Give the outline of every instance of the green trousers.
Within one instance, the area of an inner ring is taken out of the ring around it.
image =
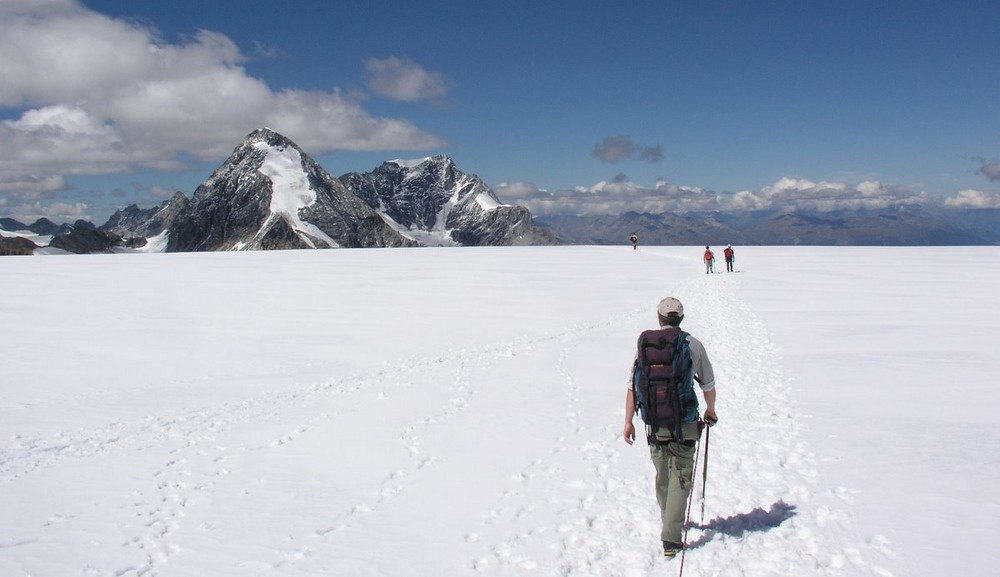
[[[650,456],[656,471],[655,484],[655,492],[661,515],[661,540],[676,543],[682,543],[682,533],[686,515],[687,504],[693,482],[694,457],[696,450],[697,429],[696,424],[694,429],[689,433],[686,426],[684,432],[687,442],[683,443],[669,440],[669,433],[657,444],[650,444]]]

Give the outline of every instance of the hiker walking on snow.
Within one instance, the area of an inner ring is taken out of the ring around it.
[[[731,246],[732,245],[728,245],[724,251],[724,257],[726,264],[727,272],[733,272],[734,258],[734,251]]]
[[[714,371],[702,343],[678,327],[684,317],[683,304],[675,298],[667,297],[657,305],[659,329],[645,331],[640,335],[625,404],[624,440],[630,445],[634,442],[636,433],[633,418],[637,411],[642,414],[651,459],[655,469],[655,493],[661,514],[661,539],[666,557],[673,557],[683,549],[682,534],[688,499],[693,484],[694,458],[702,425],[698,412],[698,400],[694,389],[697,382],[705,402],[704,422],[711,426],[717,422]]]
[[[714,255],[709,246],[705,246],[704,260],[706,267],[706,274],[714,272]]]
[[[637,235],[634,232],[630,237],[630,242],[632,243],[633,249],[634,250],[636,250],[638,239]]]

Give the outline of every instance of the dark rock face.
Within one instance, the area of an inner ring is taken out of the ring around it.
[[[348,189],[391,222],[404,234],[422,239],[423,244],[456,244],[464,246],[541,245],[555,244],[555,239],[548,231],[535,225],[527,208],[503,205],[492,191],[477,176],[464,174],[448,157],[438,156],[411,163],[397,161],[384,163],[369,174],[350,173],[341,177]]]
[[[0,229],[8,231],[28,231],[40,236],[53,236],[67,233],[72,229],[71,225],[66,224],[58,225],[44,217],[40,218],[30,225],[27,225],[13,218],[0,218]]]
[[[0,230],[11,231],[21,231],[28,230],[28,226],[23,223],[12,218],[4,217],[0,219]]]
[[[73,226],[72,231],[66,234],[62,234],[55,236],[48,246],[79,254],[102,253],[112,253],[113,249],[127,246],[125,240],[118,234],[105,232],[96,228],[93,224],[79,219]]]
[[[25,255],[31,255],[38,245],[28,239],[20,237],[0,237],[0,256]],[[14,229],[17,230],[24,230],[22,229]]]
[[[372,209],[349,193],[340,181],[332,177],[288,139],[268,129],[260,129],[251,134],[211,176],[208,180],[197,188],[191,201],[178,212],[168,229],[167,252],[230,250],[265,250],[299,248],[410,246],[414,244],[391,229]],[[283,189],[282,179],[292,179],[306,187],[290,191]],[[290,205],[285,197],[273,203],[276,195],[296,195]]]
[[[403,227],[425,231],[434,230],[439,224],[439,217],[443,208],[454,198],[456,205],[470,194],[482,192],[477,186],[478,182],[467,178],[463,173],[459,179],[454,163],[445,157],[436,157],[411,168],[392,162],[385,163],[370,173],[361,174],[353,173],[342,177],[349,189],[373,208],[377,209]]]
[[[238,248],[239,244],[253,238],[269,216],[270,192],[270,180],[258,171],[266,155],[266,150],[254,148],[256,131],[236,149],[231,157],[212,173],[209,179],[197,188],[192,199],[175,217],[169,228],[168,252],[210,251]],[[279,240],[271,240],[268,245],[281,244]]]
[[[528,209],[518,206],[511,206],[470,215],[468,214],[450,215],[449,224],[454,240],[464,246],[523,246],[556,244],[555,238],[550,232],[535,225]]]
[[[368,204],[358,197],[344,185],[342,181],[333,177],[309,157],[304,156],[304,163],[310,186],[316,193],[318,201],[302,210],[302,219],[316,226],[336,240],[339,246],[346,248],[419,246],[416,242],[403,236],[391,226]]]
[[[160,234],[169,229],[177,215],[190,203],[183,193],[178,191],[172,198],[162,203],[159,207],[148,209],[141,209],[134,204],[115,212],[105,224],[100,227],[101,230],[121,235],[126,238],[135,237],[151,238]]]
[[[58,225],[46,218],[41,218],[27,228],[28,230],[39,235],[55,235],[68,233],[70,227],[66,224]]]

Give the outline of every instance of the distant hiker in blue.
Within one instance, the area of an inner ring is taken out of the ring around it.
[[[687,503],[693,482],[694,458],[703,423],[711,426],[717,422],[714,372],[703,344],[678,326],[684,318],[683,304],[677,299],[669,297],[662,300],[657,307],[659,329],[645,331],[640,335],[625,402],[624,440],[631,445],[635,439],[634,414],[639,411],[643,419],[652,462],[656,471],[655,492],[661,515],[661,539],[666,557],[673,557],[683,549],[682,532],[685,521]],[[698,400],[694,388],[696,381],[705,400],[704,422],[699,419]]]

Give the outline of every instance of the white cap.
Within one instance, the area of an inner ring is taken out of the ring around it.
[[[673,297],[667,297],[660,301],[657,307],[658,314],[663,317],[667,317],[672,314],[683,317],[684,315],[683,305],[679,300]]]

